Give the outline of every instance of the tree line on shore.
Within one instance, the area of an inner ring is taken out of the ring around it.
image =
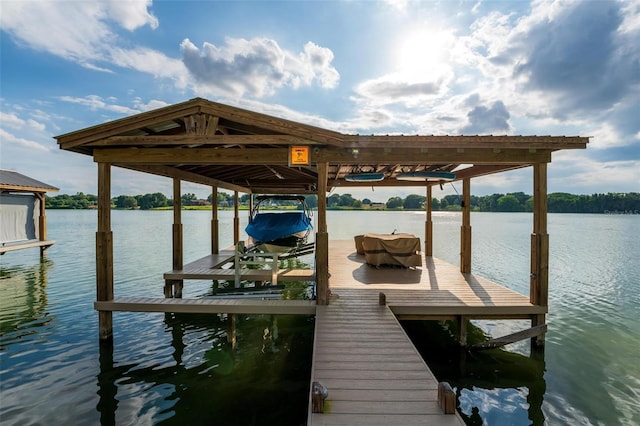
[[[586,195],[577,195],[565,193],[552,193],[547,196],[548,212],[553,213],[585,213],[640,214],[640,193],[613,193]],[[391,197],[385,202],[374,202],[369,199],[356,199],[350,194],[332,194],[327,199],[327,209],[421,210],[425,208],[426,196],[412,194],[405,197]],[[533,197],[522,192],[478,196],[470,195],[472,211],[491,212],[533,212]],[[132,196],[122,195],[112,198],[112,207],[120,209],[157,209],[171,207],[174,201],[159,193]],[[82,209],[95,208],[97,204],[97,195],[80,193],[73,195],[63,194],[46,198],[46,209]],[[440,199],[434,198],[430,201],[434,211],[456,211],[461,209],[461,195],[448,195]],[[205,206],[211,204],[212,194],[205,200],[199,199],[192,192],[181,195],[182,206]],[[225,192],[218,192],[218,205],[223,208],[233,207],[234,202],[233,195]],[[310,208],[317,208],[317,196],[308,194],[306,201]],[[241,205],[248,205],[250,194],[244,194],[238,198]],[[283,206],[294,202],[284,201],[279,205]]]

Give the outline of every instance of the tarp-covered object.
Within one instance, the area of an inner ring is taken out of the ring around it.
[[[31,240],[39,238],[38,218],[40,214],[39,200],[34,195],[18,195],[0,194],[0,244]]]
[[[285,213],[263,213],[257,214],[245,229],[246,233],[256,241],[264,243],[287,237],[291,235],[309,230],[312,226],[310,218],[303,212],[287,212]]]
[[[422,258],[420,254],[420,239],[411,234],[406,233],[394,234],[371,234],[365,234],[362,240],[362,246],[364,250],[365,259],[368,264],[376,266],[387,265],[395,265],[407,267],[422,266]]]

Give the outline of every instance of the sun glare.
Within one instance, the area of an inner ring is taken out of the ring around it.
[[[397,60],[396,60],[398,72],[404,75],[416,78],[435,77],[441,74],[446,67],[447,55],[447,51],[450,39],[450,35],[446,33],[442,32],[427,30],[419,30],[407,34],[400,42],[396,49],[397,53]]]

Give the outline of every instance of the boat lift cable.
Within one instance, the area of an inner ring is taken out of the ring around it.
[[[463,201],[461,196],[457,190],[454,184],[452,182],[451,185],[458,196],[460,206],[463,207]]]

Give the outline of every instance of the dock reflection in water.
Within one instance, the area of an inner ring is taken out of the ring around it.
[[[138,420],[147,416],[156,424],[209,424],[215,419],[215,424],[302,424],[306,421],[310,364],[313,342],[313,316],[164,314],[165,332],[172,340],[164,347],[156,348],[165,355],[160,360],[156,353],[152,363],[139,360],[145,354],[137,354],[110,342],[102,343],[100,353],[100,372],[97,378],[101,424],[120,424],[127,419],[121,417],[131,410],[121,406],[122,396],[126,396],[127,404],[134,403],[135,394],[144,395],[143,407],[136,407]],[[130,362],[133,358],[135,363],[119,364],[118,357]]]
[[[449,331],[450,323],[435,321],[403,321],[402,325],[416,347],[439,381],[449,382],[456,392],[457,409],[467,425],[498,424],[531,425],[541,425],[545,423],[545,418],[542,408],[546,387],[544,376],[545,369],[544,350],[539,348],[532,352],[529,356],[501,349],[495,349],[479,351],[460,348],[457,344],[453,333]],[[482,330],[470,324],[469,329],[469,344],[481,341],[484,337]]]
[[[33,334],[37,330],[38,324],[43,325],[53,319],[45,315],[48,302],[47,289],[47,271],[54,263],[44,256],[37,264],[27,266],[21,265],[0,266],[0,285],[2,285],[2,297],[0,297],[0,334],[16,339],[22,338],[24,334]]]

